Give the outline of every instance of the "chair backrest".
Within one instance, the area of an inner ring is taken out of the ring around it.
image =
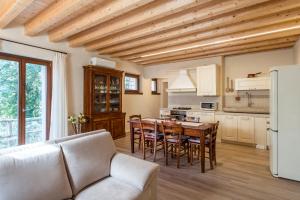
[[[153,121],[140,121],[140,125],[142,134],[142,137],[145,138],[145,134],[150,133],[154,134],[155,137],[157,137],[157,132],[158,134],[157,127],[157,121],[151,122]]]
[[[217,123],[210,123],[212,126],[209,131],[210,131],[210,133],[211,141],[215,143],[217,137],[217,133],[219,125],[219,121],[215,122]]]
[[[129,119],[132,120],[141,120],[141,115],[133,115],[129,116]]]
[[[176,123],[176,121],[172,120],[170,121],[162,121],[161,125],[161,129],[164,135],[164,138],[167,138],[167,134],[168,135],[178,136],[178,139],[181,139],[181,136],[183,132],[183,129],[181,123]]]

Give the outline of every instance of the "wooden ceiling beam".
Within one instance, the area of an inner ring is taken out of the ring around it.
[[[300,19],[295,21],[289,22],[256,29],[241,32],[213,38],[185,44],[168,47],[154,50],[147,51],[147,47],[139,48],[138,52],[136,49],[125,51],[115,54],[110,55],[117,57],[121,57],[125,59],[133,59],[141,57],[150,57],[158,55],[165,56],[171,55],[175,53],[179,53],[185,51],[192,51],[195,49],[210,46],[215,44],[228,43],[232,43],[236,41],[254,38],[264,36],[268,39],[269,37],[272,38],[272,34],[278,35],[290,36],[299,34],[300,30]],[[292,26],[295,29],[291,29]]]
[[[166,59],[155,60],[139,63],[137,64],[148,65],[175,62],[187,60],[191,60],[195,59],[211,57],[224,56],[234,55],[258,52],[270,50],[274,50],[279,49],[292,47],[295,43],[296,42],[287,42],[289,43],[284,43],[271,45],[263,46],[259,46],[248,48],[242,47],[238,47],[232,48],[234,47],[221,49],[217,51],[215,51],[207,52],[203,54],[202,53],[190,55],[180,56],[170,58]]]
[[[49,32],[49,37],[51,41],[56,42],[61,41],[69,37],[85,30],[93,27],[97,25],[113,19],[131,11],[147,4],[155,0],[116,0],[114,1],[107,1],[103,4],[97,8],[86,13],[85,14],[67,22],[60,26],[54,29]]]
[[[222,44],[209,46],[210,47],[206,48],[199,49],[196,51],[178,54],[172,56],[156,58],[147,58],[149,59],[142,58],[131,60],[133,62],[137,62],[139,63],[146,62],[154,60],[165,59],[176,57],[191,55],[191,56],[194,55],[201,54],[209,51],[210,52],[219,51],[217,50],[223,49],[240,46],[247,48],[258,46],[265,46],[269,45],[285,43],[297,41],[295,40],[299,39],[299,35],[295,36],[292,36],[280,38],[275,38],[266,40],[262,40],[256,41],[258,40],[243,41],[239,43],[235,43],[226,45]]]
[[[240,11],[228,13],[227,15],[205,21],[202,20],[201,23],[191,24],[187,26],[180,26],[177,28],[173,28],[179,25],[184,25],[191,20],[192,22],[199,21],[198,18],[201,19],[202,13],[203,12],[187,13],[184,15],[180,16],[175,19],[171,19],[163,21],[159,21],[151,24],[152,25],[143,26],[136,29],[130,30],[125,33],[116,34],[109,37],[105,38],[105,40],[98,40],[86,45],[86,48],[91,51],[96,50],[102,50],[103,48],[124,43],[130,47],[131,45],[136,46],[147,44],[152,44],[156,42],[163,41],[180,36],[209,30],[233,24],[242,22],[256,18],[273,14],[295,8],[300,7],[300,1],[294,0],[283,0],[277,1],[267,2],[250,7],[246,7],[250,5],[245,5],[246,9],[238,10]],[[243,8],[240,5],[239,9]],[[258,3],[257,1],[252,3]],[[141,40],[137,40],[138,37]],[[146,38],[145,36],[150,36]]]
[[[162,0],[160,1],[156,1],[143,8],[134,13],[130,14],[127,16],[123,16],[122,18],[118,18],[105,24],[83,32],[70,38],[70,44],[72,47],[79,46],[83,45],[96,40],[122,31],[127,30],[158,19],[180,12],[184,10],[188,10],[191,8],[198,6],[204,6],[210,3],[215,1],[211,0],[204,0],[200,1],[194,0]]]
[[[0,14],[0,28],[4,28],[9,24],[24,10],[34,1],[32,0],[7,0],[3,2],[0,2],[1,3]]]
[[[101,3],[105,0],[64,0],[62,1],[57,1],[44,10],[28,22],[25,25],[25,31],[27,35],[32,36],[36,35],[40,33],[48,30],[51,28],[55,27],[56,24],[59,24],[63,21],[66,16],[75,15],[77,11],[83,10],[87,7],[91,6],[91,5],[95,6]]]
[[[203,32],[197,33],[190,35],[186,35],[165,41],[160,41],[156,43],[152,42],[146,46],[147,50],[159,49],[165,47],[177,45],[184,44],[211,38],[249,30],[282,23],[294,20],[300,20],[300,9],[294,9],[296,10],[291,10],[272,15],[267,17],[259,18],[241,23],[235,24],[230,26],[226,26],[222,28],[212,29],[214,30]],[[144,39],[140,39],[135,41],[111,47],[106,48],[100,51],[103,54],[109,54],[113,53],[120,52],[125,49],[129,49],[137,46],[143,48],[142,45],[145,45]]]

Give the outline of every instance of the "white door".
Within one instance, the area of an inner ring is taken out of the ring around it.
[[[278,133],[275,131],[269,130],[270,137],[269,154],[269,158],[270,170],[273,176],[278,176],[278,147],[277,149],[278,141]]]
[[[223,120],[222,135],[222,139],[225,140],[233,141],[237,141],[237,116],[225,115]]]
[[[254,142],[254,117],[244,116],[239,116],[238,119],[238,141],[241,142],[245,143],[249,143],[253,144]]]

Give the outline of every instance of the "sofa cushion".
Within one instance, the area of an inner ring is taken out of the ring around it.
[[[135,200],[140,199],[140,198],[142,194],[141,190],[131,185],[121,181],[112,177],[108,177],[104,179],[99,181],[83,190],[75,197],[75,200],[97,200],[101,199],[108,200]]]
[[[64,154],[72,188],[74,194],[77,194],[80,190],[89,185],[105,177],[109,176],[110,172],[110,163],[112,157],[116,151],[112,138],[109,132],[102,132],[100,133],[86,136],[60,143]]]
[[[62,153],[59,146],[45,144],[47,145],[30,145],[26,150],[26,146],[19,147],[20,151],[16,151],[0,155],[0,200],[38,200],[43,199],[47,200],[72,198],[72,192],[67,175]]]
[[[84,133],[78,134],[73,135],[64,137],[58,139],[52,140],[53,142],[57,144],[67,141],[82,137],[84,137],[88,135],[91,135],[96,134],[102,132],[106,132],[106,130],[104,129],[101,129],[97,130]]]

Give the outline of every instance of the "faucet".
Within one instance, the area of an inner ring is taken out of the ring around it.
[[[251,107],[253,104],[251,94],[250,92],[246,92],[248,103],[248,107]]]

